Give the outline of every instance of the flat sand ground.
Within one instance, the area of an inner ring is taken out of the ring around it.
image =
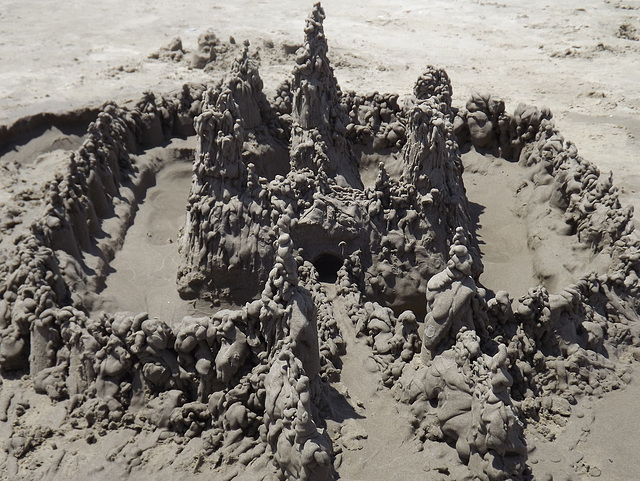
[[[439,0],[427,2],[394,0],[361,2],[323,1],[327,17],[325,28],[335,73],[343,90],[409,93],[425,65],[429,64],[446,69],[454,86],[454,103],[462,107],[473,91],[492,93],[504,99],[510,112],[520,102],[551,107],[562,135],[576,144],[581,154],[605,171],[612,170],[623,201],[640,208],[640,169],[637,164],[640,130],[640,0],[569,0],[561,2]],[[0,0],[0,124],[10,124],[18,118],[39,112],[58,112],[114,100],[137,99],[146,89],[162,92],[178,89],[186,81],[207,81],[207,74],[178,63],[150,60],[148,55],[179,35],[186,49],[195,50],[198,34],[212,28],[221,39],[250,40],[253,48],[260,49],[262,75],[268,93],[290,73],[293,57],[282,54],[282,43],[301,42],[304,22],[313,2],[284,1],[182,2],[177,0],[84,2],[77,0],[39,2],[34,0]],[[639,383],[633,382],[627,390],[594,402],[591,434],[581,443],[582,463],[599,468],[602,480],[633,479],[640,470],[640,422]],[[482,207],[479,220],[484,226],[499,225],[509,214],[497,200],[489,198],[481,188],[469,189],[471,201]],[[501,274],[499,252],[517,259],[519,244],[486,250],[493,279],[518,277],[514,270]],[[181,169],[164,174],[183,180]],[[514,225],[511,238],[519,237],[522,226]],[[574,436],[569,428],[559,442]],[[485,231],[485,241],[495,232]],[[165,192],[153,193],[161,199]],[[560,468],[555,479],[562,479]],[[538,457],[545,461],[544,451]]]

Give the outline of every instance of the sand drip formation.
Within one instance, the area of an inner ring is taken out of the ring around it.
[[[246,45],[225,79],[214,86],[186,86],[179,93],[165,97],[149,93],[129,109],[107,102],[90,126],[82,146],[64,160],[64,168],[49,180],[36,214],[13,213],[28,220],[4,223],[0,270],[0,362],[4,385],[0,399],[0,423],[8,434],[1,457],[7,479],[43,479],[47,473],[72,473],[76,467],[63,450],[51,446],[71,436],[89,444],[109,442],[109,460],[131,473],[162,462],[200,473],[223,472],[227,478],[328,480],[336,477],[342,442],[327,431],[327,421],[336,417],[329,395],[332,383],[339,382],[348,329],[378,365],[379,389],[410,407],[415,443],[447,443],[460,466],[455,479],[531,479],[525,428],[530,425],[552,438],[580,397],[622,388],[629,378],[625,362],[638,346],[640,246],[633,231],[632,210],[621,206],[610,176],[603,175],[557,132],[550,111],[520,104],[510,115],[501,100],[477,94],[462,108],[453,108],[451,83],[445,71],[428,66],[407,99],[391,94],[341,93],[329,61],[323,27],[324,12],[318,3],[306,22],[304,44],[297,52],[292,77],[281,84],[274,99],[266,98],[256,62]],[[478,284],[483,265],[463,183],[460,147],[471,147],[526,166],[536,203],[562,220],[555,230],[578,239],[592,255],[606,256],[608,266],[550,294],[541,284],[516,301],[506,291],[493,292]],[[179,246],[181,263],[176,276],[180,296],[229,307],[171,324],[142,312],[95,313],[93,307],[146,189],[151,185],[160,166],[143,155],[146,150],[195,132],[193,175]],[[47,395],[62,414],[56,428],[37,423],[31,392]],[[112,440],[117,432],[128,432],[125,442]],[[331,300],[340,298],[341,313]]]

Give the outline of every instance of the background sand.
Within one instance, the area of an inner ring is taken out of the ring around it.
[[[640,1],[597,0],[553,2],[506,1],[496,2],[458,0],[343,2],[330,0],[322,3],[327,13],[325,27],[335,72],[343,89],[407,92],[427,63],[446,69],[454,85],[454,99],[459,105],[477,90],[501,95],[511,112],[519,102],[550,106],[565,137],[575,142],[583,156],[606,170],[612,170],[626,200],[639,206],[640,171],[634,166],[640,139],[640,42],[616,36],[623,23],[640,31]],[[87,3],[79,0],[42,2],[3,0],[0,4],[0,123],[8,123],[26,114],[102,103],[106,99],[138,98],[145,89],[172,90],[183,81],[201,78],[202,72],[145,58],[176,35],[181,37],[186,48],[194,50],[198,35],[211,27],[222,40],[232,34],[239,42],[248,37],[255,47],[264,48],[263,41],[272,40],[277,50],[283,41],[301,41],[303,22],[313,3],[288,0],[279,2],[249,1],[191,3],[167,0],[130,2],[119,0]],[[290,70],[288,61],[264,58],[261,71],[267,90],[273,89]]]

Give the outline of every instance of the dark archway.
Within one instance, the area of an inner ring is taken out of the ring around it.
[[[332,253],[322,253],[315,258],[313,264],[317,271],[321,282],[331,283],[335,283],[337,279],[337,273],[344,263],[344,259],[339,255]]]

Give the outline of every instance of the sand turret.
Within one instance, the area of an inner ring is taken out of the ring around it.
[[[414,186],[422,196],[437,194],[439,200],[436,205],[442,219],[446,224],[449,238],[452,239],[458,227],[462,227],[467,237],[472,238],[471,222],[466,194],[462,177],[463,167],[452,123],[450,104],[451,89],[448,76],[440,70],[428,68],[426,73],[420,77],[414,90],[417,96],[416,104],[408,111],[407,132],[407,141],[402,151],[403,163],[402,180]],[[477,277],[482,271],[482,263],[476,245],[470,245],[470,252],[474,259],[473,276]]]
[[[306,21],[305,32],[305,41],[303,47],[299,50],[293,74],[292,92],[293,96],[292,117],[293,122],[290,148],[292,169],[309,168],[317,173],[322,173],[341,185],[362,188],[362,184],[357,171],[357,160],[344,136],[349,117],[341,103],[342,94],[327,56],[328,48],[323,25],[326,14],[318,2]]]

